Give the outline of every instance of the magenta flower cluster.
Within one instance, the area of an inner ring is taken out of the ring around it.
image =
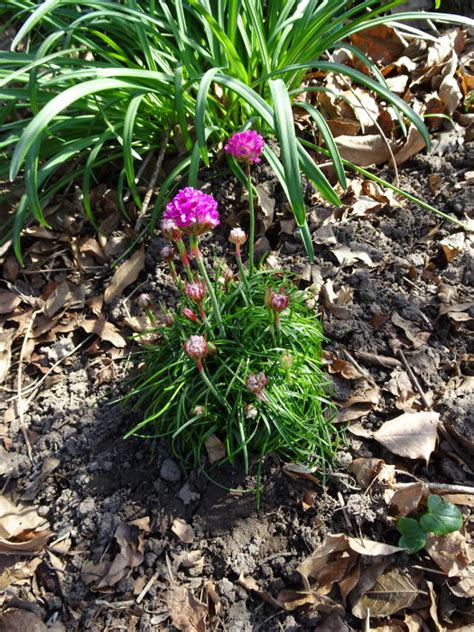
[[[192,187],[185,187],[179,191],[175,197],[168,203],[163,217],[165,222],[169,221],[173,222],[176,227],[180,229],[186,234],[200,235],[214,228],[220,223],[217,202],[213,196],[205,193]]]
[[[236,159],[249,165],[259,163],[261,160],[261,156],[265,142],[262,136],[253,130],[250,130],[242,132],[236,133],[231,136],[224,148],[225,152],[235,157]]]

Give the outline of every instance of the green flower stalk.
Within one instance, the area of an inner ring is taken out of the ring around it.
[[[206,340],[203,336],[197,335],[193,335],[188,338],[184,344],[184,348],[186,355],[194,360],[199,373],[203,381],[216,398],[224,407],[228,408],[228,404],[219,393],[207,374],[202,361],[209,352],[209,348]]]

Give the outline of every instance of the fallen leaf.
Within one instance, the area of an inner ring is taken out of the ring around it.
[[[461,598],[467,598],[474,599],[474,566],[470,566],[463,571],[461,580],[453,586],[448,584],[450,589],[453,594]]]
[[[439,421],[439,413],[432,411],[427,412],[407,413],[386,422],[371,436],[389,450],[394,453],[400,456],[415,459],[422,458],[428,463],[431,454],[435,448],[437,437],[437,429]]]
[[[184,520],[180,518],[175,518],[172,524],[171,529],[180,540],[182,542],[186,544],[191,544],[194,540],[194,531],[190,525]]]
[[[371,589],[365,593],[353,607],[352,612],[357,618],[364,619],[370,611],[370,617],[379,617],[392,615],[412,605],[419,593],[419,591],[411,579],[403,574],[399,570],[395,568],[379,577]]]
[[[8,330],[4,331],[0,331],[0,383],[1,385],[6,376],[9,370],[11,361],[11,349],[13,341],[15,337],[15,332],[12,330]]]
[[[94,591],[103,591],[107,592],[121,580],[129,575],[132,569],[142,564],[144,557],[144,539],[139,527],[134,525],[120,524],[117,529],[114,535],[116,541],[120,549],[111,563],[107,565],[107,571],[92,588]]]
[[[458,494],[455,493],[451,494],[443,494],[442,498],[447,502],[450,502],[456,505],[458,505],[470,507],[474,507],[474,495],[470,494]]]
[[[319,625],[315,628],[313,632],[350,632],[350,628],[348,626],[338,614],[333,612]]]
[[[378,354],[367,352],[359,351],[355,352],[356,357],[366,362],[377,366],[381,366],[386,368],[390,368],[399,367],[403,364],[397,359],[392,357],[386,356],[382,356]]]
[[[386,464],[382,459],[372,458],[358,458],[353,460],[349,467],[349,471],[355,475],[357,482],[363,489],[367,489],[376,479],[380,484],[389,485],[395,483],[395,466]]]
[[[29,560],[21,560],[5,568],[0,557],[0,562],[3,572],[0,573],[0,591],[2,591],[10,585],[15,585],[22,584],[25,580],[29,580],[34,574],[37,568],[41,563],[41,558],[37,557]]]
[[[395,403],[396,408],[405,412],[415,412],[417,409],[417,405],[419,397],[418,392],[414,390],[411,380],[406,372],[400,369],[397,369],[391,373],[391,379],[386,383],[385,388],[396,398]]]
[[[275,206],[276,203],[274,198],[268,192],[265,186],[261,185],[256,185],[257,198],[260,212],[257,214],[259,225],[261,225],[259,234],[265,234],[272,225],[273,221]]]
[[[458,255],[462,253],[465,247],[466,237],[464,232],[459,232],[450,235],[439,242],[439,244],[445,256],[447,261],[450,262],[455,259]]]
[[[363,30],[350,36],[351,43],[367,54],[372,60],[381,64],[386,65],[398,59],[405,49],[405,45],[398,34],[395,29],[385,25],[378,25]]]
[[[413,482],[415,483],[399,484],[390,499],[390,506],[396,510],[395,517],[406,516],[412,513],[416,512],[420,501],[422,497],[428,495],[428,489],[424,483],[420,482]]]
[[[42,484],[50,474],[54,472],[61,462],[58,458],[50,457],[43,462],[41,470],[38,476],[27,487],[21,497],[22,502],[33,500],[39,492]]]
[[[458,303],[460,302],[447,305],[442,305],[439,311],[440,315],[446,315],[452,320],[456,322],[466,322],[472,320],[472,316],[468,313],[474,306],[474,302],[470,302]]]
[[[207,629],[206,620],[208,612],[206,606],[195,598],[189,589],[184,586],[175,586],[170,587],[164,595],[164,599],[168,608],[172,624],[176,628],[182,632],[206,632]]]
[[[356,136],[342,135],[335,137],[335,141],[340,153],[341,157],[359,166],[364,167],[375,165],[387,162],[391,159],[390,147],[396,148],[393,144],[388,144],[386,140],[379,134],[373,135]]]
[[[226,453],[224,444],[222,442],[216,435],[211,435],[205,442],[205,446],[210,464],[213,464],[220,461],[224,458]]]
[[[372,268],[375,265],[371,258],[367,252],[358,250],[359,251],[352,250],[347,246],[342,245],[332,249],[331,251],[334,255],[342,267],[351,266],[357,263],[363,263]]]
[[[400,316],[397,312],[393,312],[391,319],[392,323],[403,330],[408,339],[412,342],[414,348],[418,348],[426,344],[431,335],[431,332],[424,332],[411,321],[407,320]]]
[[[0,616],[0,632],[48,632],[48,628],[39,616],[36,614],[27,610],[17,608],[19,609],[9,609]]]
[[[315,591],[300,591],[283,589],[278,595],[277,600],[279,607],[286,611],[291,612],[301,607],[308,607],[312,610],[326,612],[336,611],[342,614],[344,610],[342,606],[336,603],[330,598]]]
[[[291,478],[297,479],[299,478],[308,480],[317,485],[319,485],[320,481],[309,468],[303,465],[294,463],[288,463],[283,466],[283,472]]]
[[[333,281],[327,278],[321,290],[324,307],[334,316],[339,319],[346,320],[350,318],[352,314],[351,310],[348,306],[352,300],[352,290],[346,286],[342,286],[338,291],[334,291]]]
[[[347,361],[336,357],[332,352],[326,351],[324,354],[324,359],[329,373],[334,374],[340,374],[344,378],[349,380],[356,379],[360,379],[366,377],[358,371],[354,365]]]
[[[145,255],[144,246],[137,251],[127,260],[117,268],[109,284],[104,293],[104,300],[107,305],[109,303],[115,298],[122,295],[124,289],[137,279],[145,264]]]
[[[464,536],[461,532],[457,531],[444,536],[437,536],[433,534],[428,534],[425,550],[442,571],[446,573],[448,577],[454,577],[461,576],[463,571],[470,565],[472,552],[471,552]]]
[[[8,314],[14,311],[17,306],[21,303],[21,298],[15,293],[7,291],[0,291],[0,314]]]
[[[42,311],[47,318],[53,318],[57,313],[62,312],[66,309],[72,300],[72,296],[70,288],[67,282],[65,281],[57,285],[54,290],[50,293],[45,302]]]
[[[93,333],[99,336],[103,340],[109,342],[117,348],[122,348],[126,346],[126,341],[119,332],[115,325],[105,320],[105,318],[100,318],[96,320],[85,320],[79,321],[78,326],[85,330],[88,333]]]
[[[15,255],[11,254],[11,255],[7,256],[3,265],[3,278],[11,283],[15,283],[17,279],[19,272],[19,264],[17,259]]]

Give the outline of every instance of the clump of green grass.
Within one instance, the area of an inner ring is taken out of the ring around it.
[[[192,335],[210,335],[205,325],[194,323],[178,313],[187,302],[183,301],[172,324],[158,329],[160,339],[154,344],[145,346],[136,356],[137,368],[132,378],[134,384],[127,397],[133,400],[135,409],[143,413],[144,419],[127,434],[151,439],[166,438],[173,453],[186,469],[204,463],[206,441],[215,435],[222,443],[225,450],[224,460],[232,463],[241,456],[247,470],[253,459],[274,452],[287,460],[325,470],[332,464],[339,442],[338,435],[331,421],[334,410],[329,398],[329,384],[321,368],[323,336],[320,323],[306,303],[304,293],[296,288],[288,278],[261,269],[244,283],[240,280],[217,284],[216,294],[227,338],[215,337],[212,342],[212,350],[203,360],[203,368],[212,384],[213,390],[199,376],[195,363],[184,351],[184,343]],[[283,284],[289,299],[289,307],[280,315],[280,327],[276,329],[272,312],[264,303],[268,289],[278,290]],[[250,376],[264,374],[268,381],[260,395],[250,391],[247,385]]]

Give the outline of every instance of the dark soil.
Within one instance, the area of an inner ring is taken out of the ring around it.
[[[439,242],[460,230],[411,204],[395,207],[387,203],[364,217],[353,216],[350,202],[342,213],[320,206],[309,189],[316,246],[316,264],[309,270],[299,242],[287,230],[289,216],[278,203],[272,229],[260,243],[264,250],[270,243],[277,259],[303,275],[302,285],[311,286],[320,302],[329,351],[342,358],[347,351],[368,377],[364,380],[348,380],[334,373],[334,397],[342,403],[373,385],[380,387],[380,401],[357,418],[358,426],[373,429],[402,412],[388,386],[395,373],[404,370],[401,349],[429,402],[440,412],[447,430],[429,464],[398,458],[376,442],[348,433],[347,447],[340,454],[339,468],[320,485],[287,476],[277,458],[268,458],[263,467],[263,495],[259,511],[253,494],[230,492],[225,488],[249,490],[255,485],[255,474],[245,479],[238,466],[209,470],[211,479],[195,471],[186,479],[164,445],[122,438],[136,420],[127,409],[112,402],[120,395],[128,365],[118,362],[111,382],[101,385],[97,357],[90,349],[66,359],[61,379],[41,392],[24,415],[30,429],[35,465],[30,465],[18,423],[7,431],[13,443],[8,453],[13,465],[5,489],[18,499],[26,492],[57,536],[69,536],[72,546],[63,558],[65,570],[53,573],[47,555],[36,591],[45,621],[61,621],[67,631],[138,630],[173,630],[164,597],[170,585],[186,585],[202,601],[212,585],[221,605],[209,628],[231,632],[293,630],[363,630],[365,623],[352,615],[348,606],[343,617],[347,627],[319,627],[328,615],[300,607],[292,612],[279,611],[239,584],[240,575],[253,577],[262,589],[276,595],[282,588],[301,589],[296,567],[328,533],[345,533],[394,544],[398,538],[380,495],[363,492],[346,469],[354,457],[376,456],[429,482],[474,485],[474,478],[465,444],[473,439],[473,387],[458,392],[459,384],[473,374],[470,321],[453,319],[441,309],[448,302],[462,305],[472,300],[473,260],[467,236],[462,251],[448,263]],[[473,209],[473,180],[467,181],[464,174],[472,168],[473,144],[448,157],[416,157],[401,172],[401,187],[418,195],[456,216]],[[120,523],[149,516],[150,532],[145,534],[144,561],[107,593],[94,592],[84,578],[85,564],[111,561],[118,551],[113,535]],[[140,287],[171,303],[174,295],[156,254],[161,240],[155,238],[149,248]],[[430,576],[443,599],[439,614],[445,626],[457,621],[458,612],[467,612],[468,604],[450,595],[437,574]],[[333,252],[339,245],[369,256],[372,263],[339,263]],[[345,286],[348,299],[339,313],[320,291],[330,279],[337,294]],[[193,544],[183,544],[170,528],[176,517],[184,519],[195,531]],[[234,204],[229,214],[240,213],[240,190],[231,179],[211,188],[233,191]],[[204,564],[185,567],[185,552],[200,550]],[[392,320],[395,312],[416,332],[411,340]],[[9,586],[7,595],[31,599],[30,587]],[[53,472],[35,488],[31,487],[52,459],[59,459]],[[124,313],[123,301],[117,301],[109,311],[110,319],[119,323]],[[364,352],[396,360],[392,366],[380,366]],[[435,197],[427,185],[430,175],[440,176]],[[148,581],[154,579],[139,605],[134,600]],[[407,555],[398,557],[402,569],[415,563]],[[336,588],[330,596],[341,604]],[[69,334],[77,344],[80,333]],[[309,493],[313,504],[302,503]],[[274,181],[265,183],[274,192]],[[224,230],[219,244],[225,247]]]

